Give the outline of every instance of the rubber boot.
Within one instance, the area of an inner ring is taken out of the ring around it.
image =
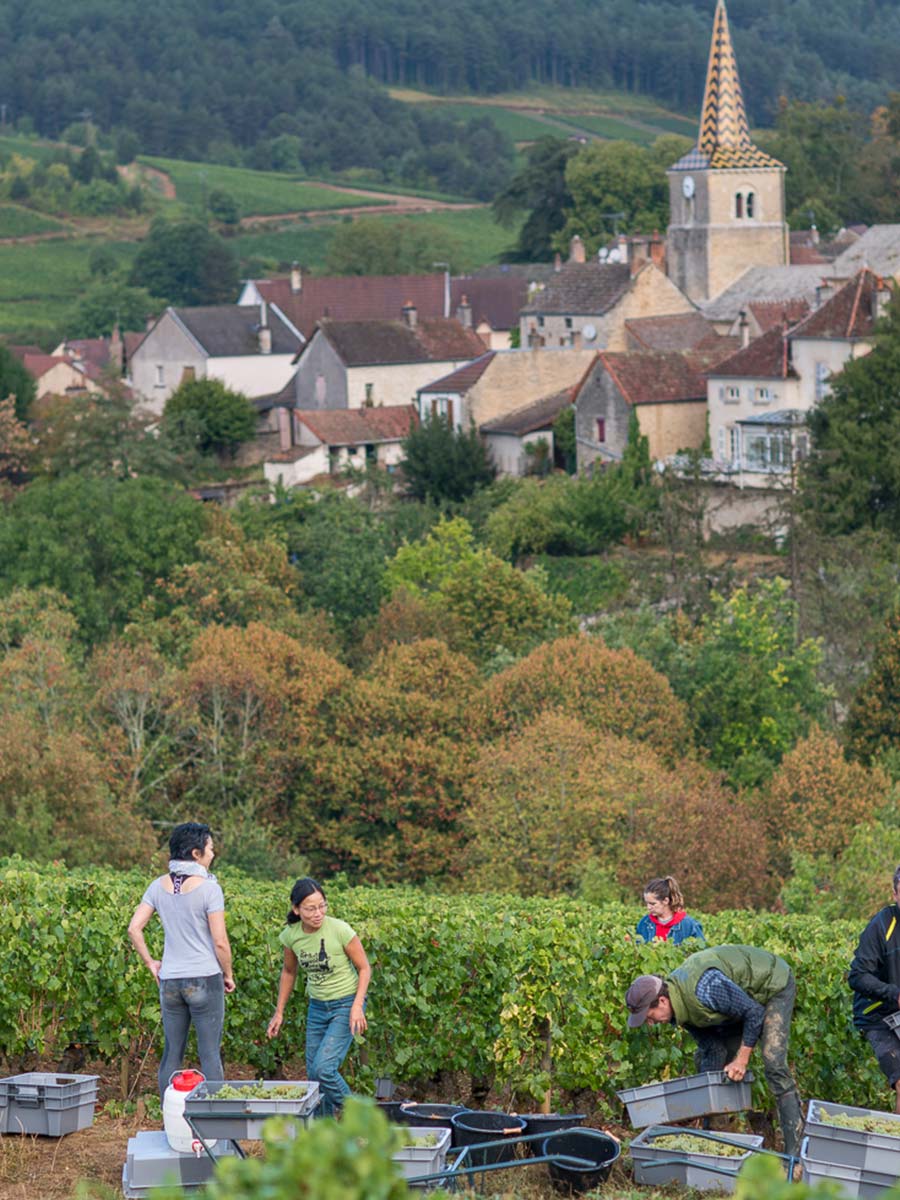
[[[803,1127],[804,1123],[799,1095],[797,1091],[793,1089],[777,1098],[776,1102],[784,1143],[785,1154],[798,1157],[800,1153]]]

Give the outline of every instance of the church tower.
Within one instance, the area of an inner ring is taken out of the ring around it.
[[[696,303],[717,296],[750,267],[786,265],[789,261],[787,228],[784,209],[784,166],[752,145],[724,1],[717,0],[698,144],[668,170],[670,193],[670,221],[667,244],[668,275]]]

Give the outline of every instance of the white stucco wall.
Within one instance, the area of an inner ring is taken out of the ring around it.
[[[451,361],[404,364],[385,366],[368,366],[352,367],[347,370],[347,408],[361,408],[367,403],[367,384],[371,384],[371,404],[385,406],[415,404],[417,390],[450,373],[472,360],[465,358]]]
[[[218,379],[231,389],[251,398],[279,392],[290,379],[294,369],[292,365],[293,354],[261,354],[207,359],[206,377]]]
[[[869,342],[852,342],[847,340],[802,338],[791,338],[792,361],[800,377],[800,392],[801,402],[798,406],[808,411],[830,390],[825,377],[840,372],[849,360],[867,355],[872,348]],[[822,388],[817,386],[821,378]]]

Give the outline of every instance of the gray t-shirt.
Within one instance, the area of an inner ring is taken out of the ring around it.
[[[141,900],[157,912],[163,926],[165,936],[160,979],[207,977],[221,973],[208,923],[208,914],[224,911],[224,897],[221,887],[212,875],[197,887],[188,893],[173,894],[164,890],[160,877],[153,881]]]

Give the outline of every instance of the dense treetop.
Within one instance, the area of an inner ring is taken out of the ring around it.
[[[1,0],[0,19],[7,34],[0,52],[0,94],[12,119],[30,117],[40,132],[55,136],[87,109],[101,127],[133,130],[145,151],[198,152],[217,142],[246,146],[287,133],[302,138],[302,161],[332,161],[372,154],[390,157],[408,151],[410,127],[427,118],[396,104],[367,80],[452,92],[489,93],[547,83],[644,92],[687,112],[695,111],[701,99],[712,14],[710,0],[607,0],[570,0],[555,8],[552,22],[540,0],[499,0],[488,8],[471,0],[457,0],[425,10],[407,0],[333,0],[327,7],[302,0],[263,0],[251,7],[214,0],[164,0],[150,7],[133,0],[87,0],[67,6],[56,0]],[[814,101],[845,93],[853,106],[870,110],[897,84],[896,46],[900,40],[900,10],[888,0],[823,0],[819,3],[733,0],[729,13],[747,101],[754,123],[767,122],[781,94]]]

